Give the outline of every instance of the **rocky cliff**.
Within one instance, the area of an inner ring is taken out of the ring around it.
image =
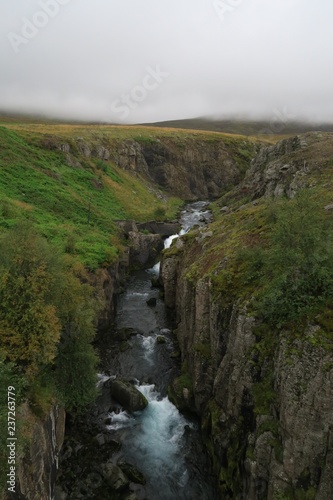
[[[222,142],[218,141],[208,144],[203,141],[188,140],[184,142],[180,141],[164,140],[145,143],[129,142],[119,151],[117,161],[122,168],[134,170],[149,177],[156,183],[175,195],[188,200],[197,199],[211,199],[217,197],[225,187],[240,179],[240,172],[236,160],[231,153],[229,148]]]
[[[218,479],[222,498],[263,499],[273,500],[302,499],[328,500],[333,497],[333,371],[332,340],[322,342],[321,329],[316,320],[298,325],[296,334],[287,328],[283,331],[267,326],[254,311],[253,298],[255,291],[250,280],[242,280],[242,263],[234,260],[234,254],[261,241],[264,245],[265,233],[262,196],[287,194],[292,197],[302,186],[316,188],[321,195],[324,187],[327,196],[321,200],[323,210],[331,194],[328,182],[333,142],[331,135],[311,134],[282,142],[262,150],[254,161],[242,185],[218,204],[235,199],[235,205],[225,208],[210,227],[184,236],[164,254],[161,267],[161,277],[164,284],[166,305],[175,311],[177,324],[176,332],[182,356],[182,373],[170,389],[170,396],[181,408],[195,411],[201,418],[203,431]],[[251,191],[252,202],[239,206],[240,196],[248,196],[243,187]],[[332,337],[331,327],[326,323],[326,336]]]
[[[82,138],[78,137],[62,143],[59,138],[50,137],[43,140],[43,147],[60,150],[64,154],[66,163],[73,168],[80,168],[81,164],[86,160],[92,159],[104,161],[111,161],[121,168],[146,179],[154,185],[158,185],[174,195],[186,200],[207,199],[217,198],[225,189],[240,181],[250,158],[255,155],[259,143],[242,138],[223,137],[210,135],[197,137],[193,133],[186,137],[182,134],[151,136],[147,134],[124,140],[114,140],[110,137],[95,137]]]
[[[34,500],[50,500],[54,498],[55,479],[58,465],[58,456],[61,450],[63,444],[65,431],[65,412],[61,407],[53,406],[46,418],[37,421],[27,406],[23,406],[21,411],[24,412],[24,420],[27,426],[29,422],[32,422],[32,428],[29,446],[23,458],[19,460],[17,471],[17,486],[15,498]]]
[[[240,196],[245,196],[249,199],[254,200],[264,196],[285,196],[291,199],[299,189],[306,187],[315,187],[332,165],[333,143],[331,133],[313,132],[290,138],[273,145],[262,147],[256,156],[252,159],[250,167],[246,172],[244,180],[237,185],[227,196],[227,198],[234,197],[236,193]]]
[[[217,197],[225,188],[238,182],[244,174],[248,160],[254,155],[257,145],[247,139],[215,135],[180,132],[141,133],[133,128],[129,134],[125,130],[116,131],[112,128],[94,127],[82,131],[83,137],[75,136],[77,127],[55,127],[55,135],[51,135],[52,127],[48,127],[38,132],[26,142],[26,137],[22,142],[17,134],[4,130],[6,165],[11,173],[13,158],[22,158],[24,175],[28,173],[20,194],[4,203],[3,212],[6,227],[13,224],[18,212],[16,208],[30,211],[35,205],[35,187],[27,181],[33,178],[36,184],[48,185],[35,213],[42,214],[50,208],[52,232],[46,232],[46,236],[55,236],[54,227],[69,235],[64,241],[68,253],[79,258],[88,253],[100,234],[97,228],[103,228],[101,248],[97,243],[90,260],[83,260],[90,271],[79,270],[81,278],[92,285],[100,302],[98,329],[108,331],[114,315],[115,297],[121,290],[129,266],[133,264],[143,266],[152,261],[162,247],[162,238],[174,230],[174,226],[162,226],[154,221],[140,225],[130,222],[124,238],[115,230],[113,222],[115,217],[135,216],[135,211],[146,203],[152,203],[152,210],[140,211],[139,219],[154,217],[162,219],[170,212],[174,217],[175,209],[168,213],[165,190],[184,199],[211,198]],[[54,434],[61,417],[53,409],[46,421],[42,416],[34,425],[29,449],[20,463],[19,482],[22,498],[49,498],[53,491],[57,451],[61,444],[54,445]],[[82,222],[82,235],[96,229],[82,246],[81,234],[77,241],[76,230]],[[124,197],[134,199],[131,207],[126,210]],[[34,419],[27,407],[23,421]],[[16,194],[17,180],[15,175],[12,180]],[[173,207],[179,206],[179,200],[173,200]],[[115,210],[106,211],[106,206],[114,206]],[[29,174],[30,168],[38,177]],[[112,241],[112,252],[107,252]],[[125,185],[126,189],[118,189],[120,185]],[[99,201],[93,202],[95,194]],[[102,268],[92,271],[102,264]],[[117,263],[113,261],[120,255]],[[118,196],[111,196],[115,192]]]

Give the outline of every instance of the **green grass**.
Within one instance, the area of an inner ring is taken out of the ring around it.
[[[63,153],[42,148],[35,137],[0,127],[0,231],[13,227],[19,219],[24,218],[32,220],[39,232],[62,249],[66,248],[68,239],[74,236],[75,244],[72,250],[86,266],[92,269],[104,264],[109,264],[116,259],[118,253],[122,246],[117,235],[116,219],[130,219],[141,220],[152,219],[155,213],[163,213],[166,218],[174,218],[181,203],[179,199],[163,197],[161,200],[157,195],[157,189],[148,188],[147,182],[124,171],[111,162],[104,162],[81,160],[82,168],[74,168],[66,165]]]
[[[172,149],[179,146],[190,147],[199,141],[201,149],[216,142],[229,154],[233,155],[241,172],[245,171],[258,146],[258,141],[228,134],[204,131],[193,131],[136,126],[86,125],[40,121],[34,124],[27,120],[0,118],[0,231],[11,228],[22,218],[30,219],[41,234],[60,248],[79,258],[84,265],[93,270],[100,266],[112,263],[123,248],[115,222],[117,219],[152,220],[170,220],[176,218],[182,202],[140,174],[130,163],[125,168],[120,168],[121,150],[134,142],[144,147],[161,143]],[[98,159],[96,154],[86,157],[81,153],[79,144],[83,144],[93,150],[103,147],[110,152],[110,161]],[[61,150],[61,145],[70,146],[70,156]]]

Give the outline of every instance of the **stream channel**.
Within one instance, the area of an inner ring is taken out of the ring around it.
[[[146,484],[138,484],[132,481],[126,493],[105,496],[105,500],[109,498],[148,500],[213,500],[218,498],[214,489],[214,479],[211,473],[209,459],[201,441],[198,422],[184,417],[169,400],[167,396],[168,384],[179,372],[173,354],[176,348],[173,343],[172,322],[158,289],[152,288],[151,279],[159,273],[159,263],[154,268],[133,272],[124,292],[118,298],[115,326],[116,332],[133,331],[126,341],[116,343],[105,340],[99,348],[102,362],[99,384],[103,389],[90,419],[96,425],[95,433],[99,432],[92,442],[98,450],[100,462],[110,461],[110,456],[104,457],[105,444],[112,450],[111,459],[113,464],[129,464],[142,473],[145,479]],[[107,389],[109,381],[117,377],[121,377],[131,381],[145,396],[149,403],[145,410],[130,414],[111,398]],[[211,217],[205,202],[197,202],[188,205],[182,213],[180,221],[182,229],[180,234],[184,234],[193,226],[206,224]],[[78,440],[65,448],[62,469],[74,467],[79,475],[87,469],[83,464],[78,470],[73,458],[74,449],[84,452],[84,447]],[[69,494],[66,498],[97,498],[103,500],[103,496],[94,496],[85,476],[80,485],[65,488]],[[146,301],[151,298],[156,298],[156,306],[148,306]],[[91,473],[90,483],[98,483],[98,476]],[[165,247],[170,246],[176,235],[165,240]],[[116,443],[121,443],[121,447],[117,447]],[[97,460],[91,457],[92,463]]]

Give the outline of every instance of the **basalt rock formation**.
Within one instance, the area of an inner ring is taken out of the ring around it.
[[[257,144],[246,139],[206,135],[208,139],[173,135],[150,139],[139,137],[135,139],[112,139],[112,134],[92,131],[85,137],[75,137],[67,136],[63,138],[44,133],[38,141],[39,147],[56,152],[59,157],[59,164],[65,164],[71,169],[103,170],[103,162],[110,162],[144,180],[147,187],[163,201],[165,197],[163,190],[187,200],[214,198],[220,195],[227,186],[232,186],[239,182],[243,175],[249,158],[255,155]],[[114,317],[115,297],[121,291],[129,266],[134,263],[144,266],[154,259],[162,245],[162,238],[174,232],[174,225],[163,225],[157,222],[150,222],[144,225],[125,223],[128,236],[128,244],[116,263],[102,268],[94,272],[87,271],[87,282],[94,286],[101,305],[98,324],[98,330],[108,330]],[[31,433],[31,448],[23,457],[18,470],[18,483],[22,499],[53,498],[58,451],[61,447],[64,429],[64,415],[54,407],[45,421],[40,417]],[[58,172],[45,169],[45,175],[65,183]],[[102,191],[102,182],[97,174],[92,184],[95,190]],[[87,197],[87,225],[94,222],[90,217],[90,203]],[[20,142],[16,153],[21,155]],[[30,414],[23,418],[30,422]],[[75,244],[70,252],[75,254]],[[64,210],[64,220],[66,220],[66,210]],[[68,201],[71,205],[72,199],[68,197]],[[24,203],[28,210],[28,203]]]
[[[234,185],[240,181],[250,157],[254,157],[257,151],[259,143],[250,141],[217,136],[197,139],[193,137],[173,136],[168,137],[164,135],[159,138],[139,137],[135,139],[117,140],[105,139],[105,141],[80,138],[64,143],[55,138],[49,140],[45,146],[54,149],[60,150],[65,156],[67,164],[74,168],[80,168],[80,162],[90,158],[107,161],[111,160],[121,168],[146,179],[154,185],[158,185],[174,195],[186,200],[209,199],[217,198],[226,188]]]
[[[27,406],[23,406],[22,410],[25,414],[25,423],[33,422],[33,426],[31,438],[28,450],[24,456],[24,459],[21,457],[18,463],[17,474],[17,486],[15,498],[42,499],[40,498],[50,499],[54,498],[55,481],[58,464],[58,456],[61,450],[63,444],[65,432],[65,410],[56,406],[53,406],[47,417],[42,421],[36,420]]]
[[[243,182],[217,204],[225,208],[205,238],[199,230],[183,237],[164,254],[161,265],[161,279],[164,285],[166,305],[176,314],[177,327],[176,332],[181,352],[182,374],[170,387],[170,396],[179,408],[194,411],[201,417],[203,432],[217,475],[222,498],[243,498],[249,500],[309,498],[319,500],[327,500],[333,497],[333,363],[332,350],[316,336],[320,328],[314,321],[299,328],[297,335],[289,338],[286,332],[279,334],[262,323],[262,319],[253,313],[251,292],[241,291],[235,292],[233,279],[238,279],[241,271],[230,264],[234,241],[239,237],[243,243],[252,245],[263,231],[262,226],[258,231],[253,221],[265,202],[261,197],[286,195],[291,198],[302,188],[330,189],[329,179],[333,145],[332,135],[313,133],[283,141],[276,145],[263,148],[253,162]],[[243,234],[235,236],[237,220],[241,224],[247,217],[251,222]],[[229,201],[228,211],[224,205]]]

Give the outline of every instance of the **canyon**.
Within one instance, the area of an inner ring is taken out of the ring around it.
[[[243,144],[247,153],[236,151],[234,142],[171,139],[118,141],[111,146],[103,139],[94,142],[76,138],[69,142],[48,140],[46,147],[62,151],[69,168],[80,168],[85,158],[98,157],[107,161],[111,158],[120,168],[145,179],[154,190],[157,185],[187,201],[206,199],[212,200],[213,223],[199,227],[180,237],[163,253],[159,278],[164,290],[164,302],[173,320],[175,339],[180,351],[179,370],[169,387],[169,398],[179,409],[200,418],[202,436],[221,497],[226,499],[271,500],[304,499],[327,500],[333,497],[333,377],[331,339],[324,343],[319,336],[322,322],[314,318],[298,327],[297,334],[288,339],[288,332],[274,331],[254,310],[251,283],[238,290],[235,282],[243,272],[233,260],[237,248],[263,237],[264,232],[262,218],[271,198],[293,200],[302,189],[314,192],[321,201],[323,214],[331,218],[333,138],[329,133],[310,133],[281,141],[275,145]],[[117,296],[125,289],[129,266],[146,267],[154,263],[163,246],[163,238],[173,233],[176,225],[158,224],[154,221],[142,224],[127,220],[117,222],[126,244],[116,263],[92,272],[89,278],[103,304],[98,325],[100,332],[109,332],[116,313]],[[29,460],[36,461],[36,447],[45,450],[38,456],[39,464],[29,476],[27,465],[22,465],[19,481],[22,499],[52,498],[55,486],[55,466],[64,436],[64,412],[54,407],[46,420],[37,424],[35,432],[47,445],[41,446],[32,441]],[[33,494],[30,484],[38,484],[38,497]],[[251,221],[242,233],[244,222]]]

